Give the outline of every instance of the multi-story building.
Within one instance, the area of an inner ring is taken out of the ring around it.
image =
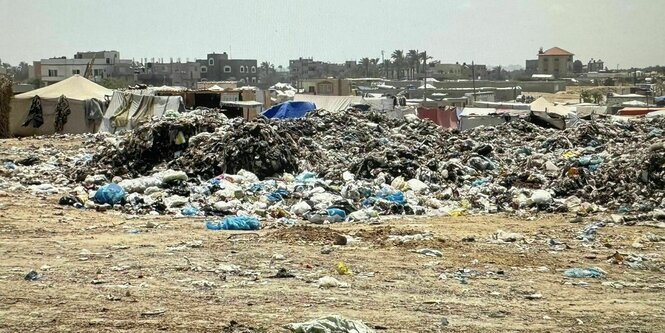
[[[201,80],[201,64],[198,62],[177,62],[162,63],[158,62],[147,62],[141,68],[137,76],[139,81],[142,83],[155,86],[167,85],[172,86],[180,86],[188,88],[195,88],[197,82]]]
[[[359,71],[359,66],[357,62],[352,60],[339,64],[320,61],[316,61],[311,58],[302,58],[289,60],[289,74],[291,82],[294,83],[304,80],[311,79],[318,79],[331,77],[336,78],[346,78],[353,77],[361,73],[363,71]]]
[[[200,72],[201,80],[212,81],[237,81],[242,84],[256,84],[258,81],[258,64],[256,59],[230,59],[227,53],[224,52],[220,54],[214,53],[208,54],[206,59],[197,59],[196,62],[200,64]]]
[[[530,77],[532,75],[537,73],[538,71],[538,60],[536,59],[532,59],[534,60],[526,60],[525,73],[526,75]]]
[[[573,71],[573,54],[565,50],[558,47],[554,47],[544,51],[540,48],[538,55],[538,74],[551,74],[556,78],[565,77],[571,75]]]
[[[100,82],[108,78],[119,78],[132,79],[134,73],[132,67],[133,61],[120,59],[119,51],[99,51],[97,52],[77,52],[72,59],[61,57],[35,61],[33,65],[35,69],[35,76],[40,79],[48,85],[57,82],[61,81],[74,75],[83,75],[90,64],[92,68],[92,79],[96,82]]]
[[[587,67],[587,72],[597,72],[601,71],[605,69],[603,60],[597,59],[599,60],[594,60],[593,58],[588,62]]]

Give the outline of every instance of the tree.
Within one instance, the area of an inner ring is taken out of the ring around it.
[[[406,58],[406,62],[409,66],[408,71],[409,74],[411,79],[414,79],[415,75],[415,73],[419,71],[418,70],[420,62],[419,54],[417,50],[411,50],[407,51]]]
[[[583,71],[583,63],[578,59],[579,60],[575,60],[573,64],[573,72],[576,73],[582,73]]]
[[[422,60],[422,70],[425,71],[427,70],[426,66],[427,60],[433,59],[431,58],[433,57],[427,55],[426,51],[424,51],[419,53],[419,58],[421,62]],[[437,62],[440,63],[440,61]]]
[[[16,69],[16,70],[14,78],[16,81],[22,82],[28,79],[29,77],[29,66],[27,62],[21,61]]]
[[[277,83],[277,74],[274,65],[266,61],[265,61],[260,64],[259,69],[259,82],[262,87],[266,88],[271,86]]]
[[[397,75],[397,79],[401,79],[403,74],[402,71],[405,66],[405,59],[403,50],[396,50],[392,53],[391,57],[393,60],[392,64],[392,68],[396,71]]]
[[[132,83],[127,80],[128,79],[122,78],[118,78],[110,77],[112,78],[107,78],[101,81],[100,84],[105,87],[109,89],[117,89],[126,88]]]
[[[369,71],[371,63],[371,61],[369,58],[365,57],[360,60],[360,64],[364,70],[364,73],[365,77],[369,77]]]

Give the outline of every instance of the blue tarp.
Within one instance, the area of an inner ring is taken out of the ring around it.
[[[665,103],[665,96],[662,96],[654,98],[655,102],[658,103]]]
[[[307,113],[316,109],[316,105],[314,103],[303,101],[289,101],[274,106],[268,109],[261,114],[267,118],[278,119],[284,119],[303,118]]]

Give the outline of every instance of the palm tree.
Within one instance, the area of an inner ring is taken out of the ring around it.
[[[401,79],[402,75],[402,70],[404,67],[405,63],[405,59],[403,50],[396,50],[392,53],[391,57],[393,60],[393,67],[397,72],[397,79]]]
[[[369,58],[365,57],[360,60],[360,63],[363,68],[364,68],[365,72],[365,77],[369,77],[369,69],[371,62],[371,61]]]
[[[408,51],[406,55],[406,62],[408,63],[409,67],[409,72],[411,75],[411,79],[414,79],[415,75],[415,74],[418,70],[420,60],[418,51],[413,49]]]
[[[378,66],[380,59],[378,58],[372,58],[374,59],[370,59],[370,63],[372,68],[372,76],[374,77],[378,76],[377,72],[378,68]]]
[[[427,60],[432,59],[432,57],[427,55],[426,51],[425,51],[418,53],[418,57],[422,63],[423,68],[422,69],[423,71],[427,71],[426,65],[427,61]]]

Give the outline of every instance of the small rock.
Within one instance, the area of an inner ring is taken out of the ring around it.
[[[546,315],[544,315],[543,318],[545,320],[551,320],[552,318]]]
[[[41,274],[33,270],[34,271],[31,271],[23,278],[27,281],[36,281],[40,279],[41,278]]]
[[[333,252],[334,248],[326,245],[327,246],[322,247],[321,251],[319,252],[322,254],[329,254]]]
[[[529,300],[533,300],[542,299],[543,297],[543,295],[539,293],[533,293],[535,294],[526,295],[525,298]]]
[[[448,326],[449,324],[449,323],[448,319],[444,317],[444,318],[441,319],[441,325],[444,326]]]
[[[280,260],[278,261],[284,260],[286,259],[284,255],[280,254],[274,254],[272,257],[273,260]]]

